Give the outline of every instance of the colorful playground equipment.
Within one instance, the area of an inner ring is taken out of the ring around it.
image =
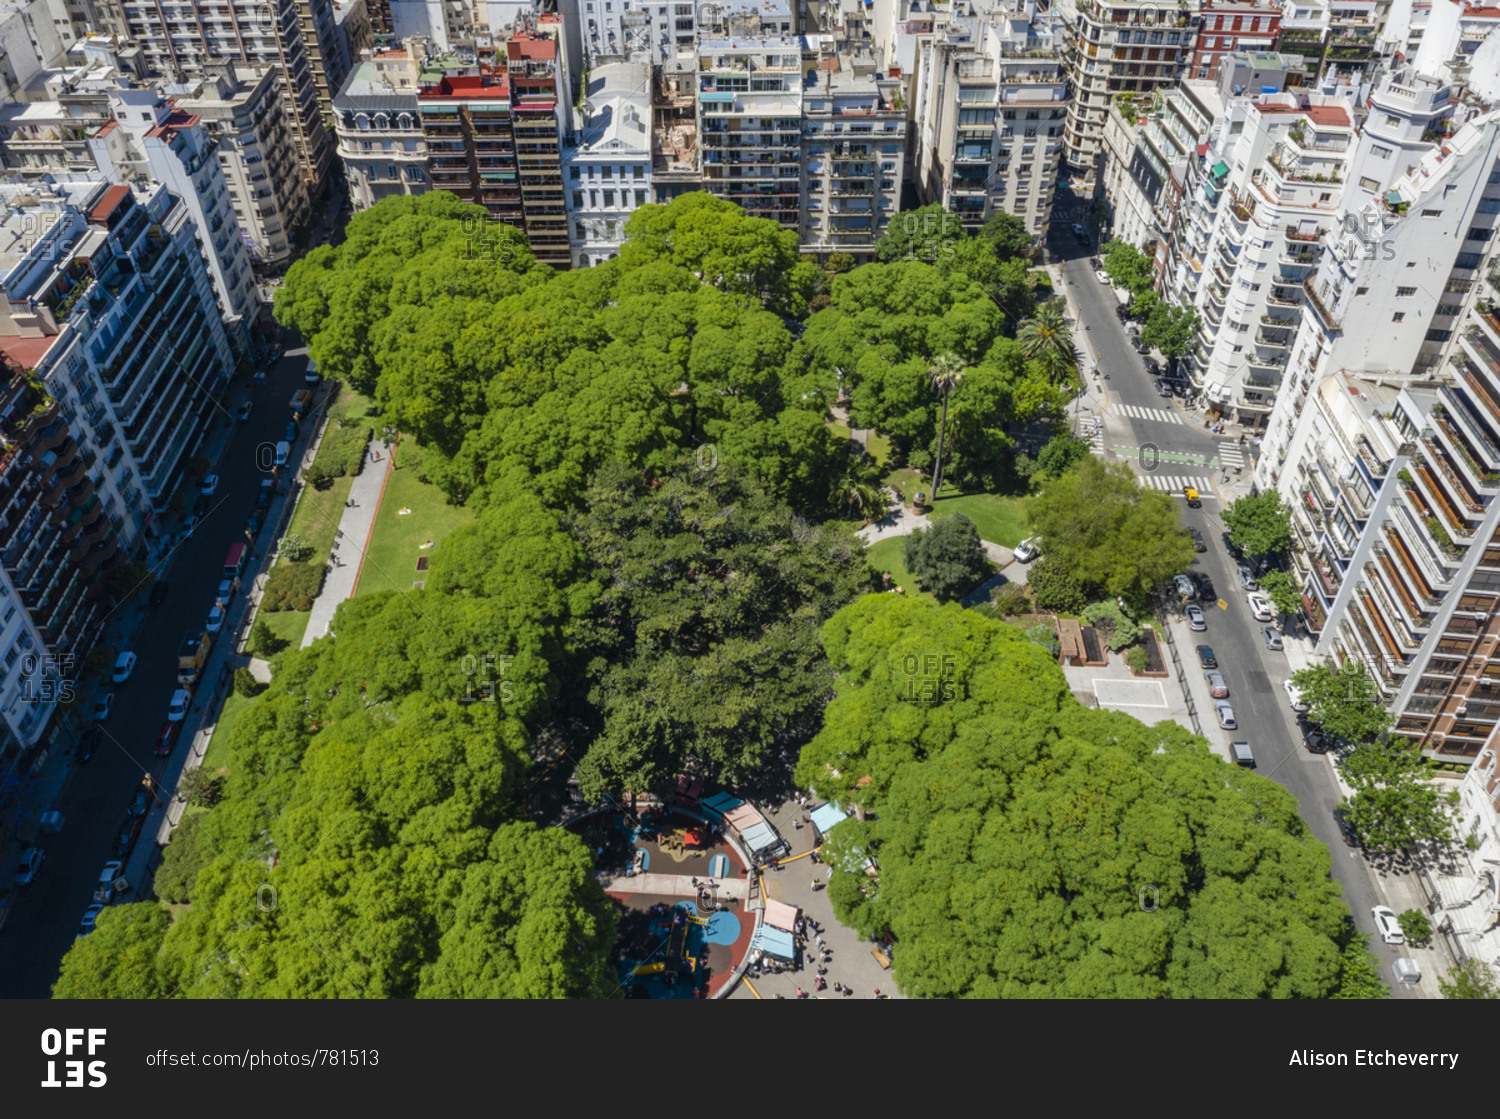
[[[655,962],[636,966],[633,970],[634,976],[643,976],[659,974],[666,968],[664,962]]]

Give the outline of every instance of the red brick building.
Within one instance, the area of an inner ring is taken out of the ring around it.
[[[1200,25],[1184,76],[1201,79],[1214,79],[1220,57],[1235,50],[1252,51],[1275,51],[1280,39],[1281,8],[1269,2],[1250,0],[1236,3],[1225,0],[1206,0],[1199,11]]]

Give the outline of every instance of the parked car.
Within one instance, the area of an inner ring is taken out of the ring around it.
[[[185,540],[191,538],[192,534],[198,523],[199,519],[197,515],[189,515],[183,522],[181,534],[181,539]]]
[[[1268,650],[1273,651],[1281,651],[1284,647],[1282,636],[1273,626],[1265,625],[1261,630],[1264,641]]]
[[[1275,614],[1274,606],[1266,596],[1252,591],[1247,597],[1247,601],[1252,614],[1258,621],[1267,622],[1274,620]]]
[[[1193,580],[1187,574],[1180,574],[1174,577],[1175,589],[1180,596],[1194,599],[1197,595],[1197,588]]]
[[[246,523],[246,529],[253,538],[259,531],[264,522],[264,512],[258,508],[251,510]]]
[[[1163,380],[1159,378],[1155,381],[1155,388],[1159,396],[1165,398],[1170,398],[1172,394],[1170,386]]]
[[[163,722],[156,737],[154,751],[155,756],[169,756],[181,731],[181,722],[168,720]]]
[[[1207,551],[1206,543],[1201,533],[1195,528],[1189,527],[1188,532],[1192,541],[1195,553],[1203,553]],[[1200,585],[1204,581],[1203,577],[1200,577]]]
[[[289,443],[295,442],[300,433],[298,424],[294,421],[289,421],[284,430],[283,439]]]
[[[1237,573],[1242,583],[1243,588],[1247,591],[1255,591],[1259,590],[1259,585],[1250,566],[1242,563],[1237,566]]]
[[[262,480],[260,484],[256,502],[257,508],[264,509],[268,507],[271,502],[273,495],[275,483],[272,479],[267,478]]]
[[[111,714],[114,697],[114,693],[104,693],[96,702],[93,708],[92,717],[95,722],[101,722],[107,720]]]
[[[145,788],[139,788],[136,793],[128,810],[128,816],[133,817],[143,816],[148,809],[151,799],[150,792]]]
[[[1310,708],[1303,700],[1300,692],[1289,678],[1283,684],[1293,710],[1299,713],[1307,712]]]
[[[1039,541],[1035,536],[1024,540],[1018,545],[1014,552],[1014,557],[1017,562],[1028,563],[1036,559],[1040,553]]]
[[[89,761],[95,752],[102,737],[102,727],[95,722],[86,727],[80,736],[76,759],[80,763]]]
[[[1303,736],[1303,746],[1311,753],[1318,754],[1325,753],[1332,746],[1332,739],[1327,733],[1319,728],[1309,727]]]
[[[217,634],[222,629],[226,614],[224,606],[217,602],[211,608],[205,627],[206,633]]]
[[[127,858],[142,827],[144,821],[142,817],[131,817],[124,822],[117,833],[114,849],[114,858],[122,860]]]
[[[238,590],[238,578],[223,579],[218,585],[216,592],[216,602],[227,608],[233,600]]]
[[[290,455],[290,444],[284,440],[275,444],[274,457],[274,465],[278,467],[283,466],[287,463]]]
[[[173,694],[170,701],[167,719],[173,722],[180,722],[185,718],[191,702],[191,693],[185,689],[177,689]]]
[[[1248,742],[1239,741],[1230,743],[1230,754],[1234,763],[1246,768],[1255,768],[1256,764],[1251,748]]]
[[[97,917],[105,907],[101,904],[95,904],[88,907],[83,915],[77,936],[81,937],[93,931]]]
[[[149,598],[149,605],[153,607],[161,605],[168,593],[170,588],[170,584],[164,581],[156,581],[153,586]]]
[[[24,849],[21,854],[15,875],[15,886],[28,886],[34,879],[42,863],[44,856],[43,848],[32,846]]]
[[[119,654],[115,663],[112,678],[113,683],[120,684],[129,680],[137,661],[136,653],[128,651]]]
[[[1096,278],[1102,283],[1108,285],[1112,283],[1111,279],[1107,272],[1101,269],[1095,271]]]
[[[1102,268],[1102,260],[1097,256],[1090,257],[1090,267],[1097,270]]]
[[[1161,370],[1158,362],[1151,358],[1147,358],[1144,363],[1148,374],[1159,377]],[[1162,383],[1168,386],[1170,392],[1170,382],[1168,378],[1162,377]]]
[[[1225,531],[1222,536],[1226,549],[1232,558],[1241,561],[1244,557],[1244,552],[1233,541],[1230,533]]]
[[[1237,729],[1237,724],[1232,707],[1228,702],[1220,701],[1215,703],[1215,713],[1220,727],[1227,730]]]
[[[210,502],[208,498],[201,495],[195,499],[192,511],[192,515],[200,520],[207,514],[210,508]]]
[[[249,420],[253,409],[253,402],[247,400],[240,405],[238,412],[238,418],[241,423]]]
[[[1211,647],[1206,645],[1199,645],[1195,648],[1201,666],[1204,670],[1215,669],[1219,667],[1215,654]]]
[[[1217,602],[1217,595],[1210,577],[1203,573],[1196,573],[1195,577],[1198,587],[1198,596],[1202,602]]]
[[[1395,912],[1387,906],[1378,905],[1371,908],[1372,915],[1377,931],[1386,944],[1405,944],[1405,937]]]
[[[1205,677],[1212,698],[1219,699],[1229,698],[1229,687],[1226,679],[1220,671],[1206,671]]]
[[[1190,630],[1197,632],[1207,631],[1206,621],[1203,610],[1195,603],[1187,605],[1185,612],[1186,619]]]
[[[215,493],[220,480],[218,475],[214,474],[209,474],[203,480],[200,491],[203,496],[211,496]]]

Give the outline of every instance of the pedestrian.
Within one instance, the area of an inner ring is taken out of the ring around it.
[[[825,948],[823,936],[820,933],[816,935],[816,940],[819,947],[821,949]]]
[[[806,997],[806,993],[798,986],[796,989],[796,996],[798,999],[802,999]]]
[[[811,889],[815,892],[821,888],[821,884],[815,876],[811,881]]]
[[[882,998],[882,996],[879,988],[875,988],[873,993],[875,998],[878,999]]]

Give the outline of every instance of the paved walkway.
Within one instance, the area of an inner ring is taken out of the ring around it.
[[[690,887],[691,877],[680,874],[665,874],[648,872],[627,876],[619,876],[603,883],[604,890],[609,893],[631,894],[638,893],[691,898],[695,892]],[[749,898],[749,879],[731,877],[711,879],[717,896],[738,898],[743,901]]]
[[[364,468],[352,481],[350,496],[355,504],[345,508],[339,527],[342,537],[336,542],[333,555],[339,561],[327,574],[321,592],[314,602],[302,643],[304,648],[327,633],[339,604],[353,595],[380,504],[380,500],[392,462],[391,450],[383,441],[373,440],[368,449],[379,456],[378,462],[366,461]]]

